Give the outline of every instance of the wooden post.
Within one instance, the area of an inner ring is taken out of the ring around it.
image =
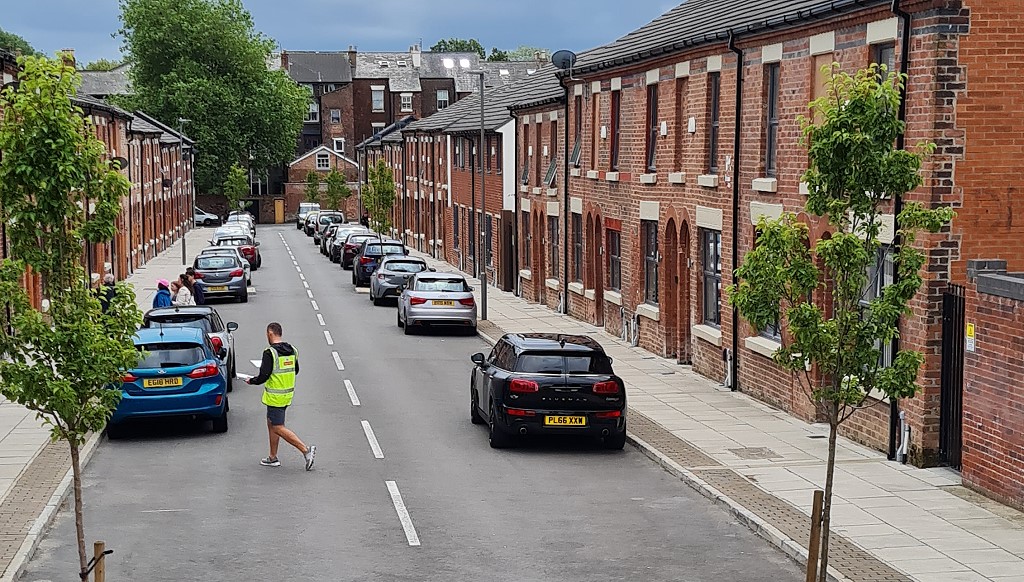
[[[813,494],[813,500],[811,518],[811,526],[806,573],[806,582],[814,582],[817,578],[818,562],[821,539],[821,529],[823,498],[824,492],[821,490],[815,490]],[[96,582],[101,582],[98,578]]]
[[[94,558],[97,560],[93,571],[94,575],[94,582],[105,582],[105,542],[99,541],[94,542]]]

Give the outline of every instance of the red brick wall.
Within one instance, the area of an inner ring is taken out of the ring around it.
[[[454,167],[457,158],[453,145],[452,157],[453,165],[450,185],[453,204],[464,206],[464,210],[460,208],[460,248],[465,258],[464,268],[471,273],[473,270],[470,254],[470,240],[477,240],[477,253],[483,253],[483,236],[472,238],[473,231],[470,230],[470,216],[475,206],[478,218],[473,221],[476,233],[483,232],[481,209],[485,207],[492,220],[491,254],[492,261],[488,271],[491,281],[500,281],[500,277],[493,278],[512,265],[502,265],[502,242],[501,235],[503,192],[502,174],[497,172],[492,159],[492,170],[483,172],[486,204],[482,204],[479,164],[478,156],[471,154],[479,139],[478,135],[471,139],[467,137],[461,140],[461,146],[464,150],[465,168]],[[457,136],[452,136],[453,143],[460,141]],[[481,258],[480,265],[484,265]]]
[[[355,160],[355,147],[362,139],[358,138],[355,129],[355,117],[357,113],[353,100],[353,86],[350,84],[325,94],[320,97],[322,144],[334,149],[333,139],[338,138],[345,138],[345,155]],[[333,108],[339,110],[341,115],[340,123],[336,124],[331,123],[330,113]],[[356,168],[351,167],[346,171],[351,181],[356,179]]]

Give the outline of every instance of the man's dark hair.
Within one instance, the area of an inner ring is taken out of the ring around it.
[[[281,324],[276,322],[270,322],[267,327],[267,331],[277,336],[283,336],[283,330]]]
[[[186,275],[190,276],[194,276],[195,272],[195,269],[192,267],[188,267],[185,272]]]

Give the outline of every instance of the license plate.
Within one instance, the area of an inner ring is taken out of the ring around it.
[[[226,286],[210,286],[209,288],[208,286],[208,291],[213,292],[224,292],[228,291],[228,287]]]
[[[153,388],[176,387],[181,386],[183,381],[181,377],[168,377],[162,378],[143,379],[143,386],[146,388]]]
[[[587,425],[587,420],[585,416],[545,416],[544,421],[544,426],[563,426],[570,427]]]
[[[455,302],[450,300],[432,300],[432,305],[439,306],[454,306]]]

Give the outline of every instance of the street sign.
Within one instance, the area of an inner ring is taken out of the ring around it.
[[[966,340],[966,345],[965,347],[967,352],[975,352],[976,348],[976,329],[974,323],[967,323],[965,336]]]

